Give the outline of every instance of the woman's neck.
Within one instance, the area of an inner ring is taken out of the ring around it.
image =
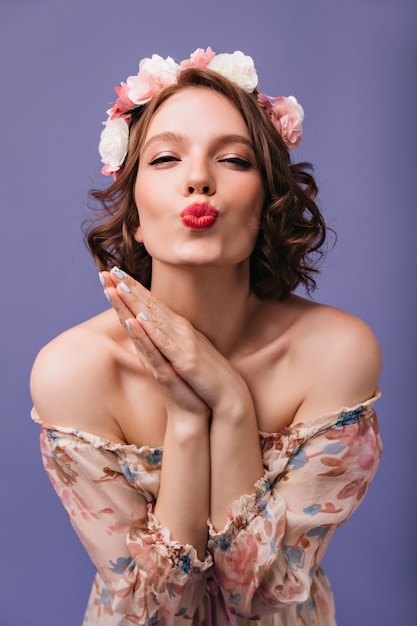
[[[190,321],[196,329],[203,333],[223,354],[228,355],[236,348],[245,333],[249,318],[254,313],[258,300],[250,290],[249,275],[249,264],[245,262],[238,266],[224,267],[182,267],[166,265],[153,261],[151,292],[175,312]]]

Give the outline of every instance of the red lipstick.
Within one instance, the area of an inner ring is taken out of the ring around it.
[[[187,227],[194,230],[200,230],[210,228],[216,221],[220,213],[212,206],[208,203],[193,203],[185,208],[180,214],[182,223]]]

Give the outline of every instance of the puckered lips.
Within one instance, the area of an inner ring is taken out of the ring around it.
[[[220,213],[212,206],[208,203],[194,203],[186,207],[180,214],[182,223],[188,228],[195,230],[200,230],[207,229],[214,225]]]

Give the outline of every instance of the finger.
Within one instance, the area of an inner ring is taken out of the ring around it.
[[[211,343],[200,333],[196,330],[188,320],[176,314],[158,300],[142,285],[118,268],[113,268],[111,274],[116,276],[120,282],[115,289],[123,302],[133,313],[137,320],[153,343],[164,357],[170,364],[175,372],[202,397],[210,396],[207,386],[213,375],[213,367],[217,369],[223,365],[224,370],[224,360]],[[227,368],[225,374],[229,373]]]
[[[120,298],[122,299],[135,316],[138,314],[141,309],[146,308],[151,309],[152,307],[156,307],[156,300],[151,296],[150,291],[129,275],[118,267],[114,267],[111,271],[109,275],[110,280],[116,289]]]
[[[130,301],[130,304],[134,303],[134,299],[130,297],[128,304],[122,296],[126,293],[122,290],[117,291],[117,286],[122,282],[122,278],[128,276],[127,274],[118,268],[114,268],[115,271],[109,272],[104,270],[98,273],[99,280],[104,291],[104,294],[118,314],[122,323],[130,316],[135,316],[137,312],[136,310],[132,310],[129,306]],[[134,279],[130,279],[135,283]]]
[[[185,324],[188,330],[192,328],[191,324],[186,320],[172,311],[151,294],[151,292],[138,282],[119,268],[115,267],[110,274],[111,279],[115,282],[118,295],[125,303],[132,312],[146,320],[151,319],[156,331],[155,339],[159,339],[162,345],[167,345],[171,343],[170,338],[180,340],[184,335],[183,328]]]
[[[98,272],[98,276],[101,286],[105,289],[109,286],[114,286],[114,284],[112,280],[111,281],[111,276],[109,272],[105,270],[103,270]]]
[[[152,341],[166,358],[173,364],[175,369],[177,369],[176,365],[181,361],[181,355],[187,355],[191,358],[194,351],[192,345],[192,336],[198,332],[187,321],[172,314],[169,323],[165,316],[157,310],[150,312],[146,306],[144,311],[142,310],[137,314],[136,318]]]
[[[163,388],[167,394],[167,400],[172,400],[184,409],[196,414],[203,414],[208,416],[210,413],[209,407],[181,377],[177,373],[161,353],[135,318],[125,320],[128,332],[135,346],[141,361],[145,368]]]
[[[127,319],[136,315],[125,303],[119,296],[118,292],[114,286],[107,286],[104,290],[104,294],[112,306],[116,313],[119,319],[120,323],[124,326]]]
[[[161,353],[135,318],[130,318],[125,320],[125,326],[129,335],[137,350],[139,357],[146,368],[161,384],[165,385],[169,383],[172,378],[177,376],[169,363]]]

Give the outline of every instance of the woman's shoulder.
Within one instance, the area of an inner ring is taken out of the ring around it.
[[[111,328],[113,324],[107,311],[66,330],[53,339],[42,348],[35,359],[34,368],[35,373],[38,369],[44,370],[51,376],[55,371],[58,375],[80,373],[80,368],[85,363],[96,358],[96,351],[104,351],[103,357],[108,352],[111,342],[110,336],[106,328]]]
[[[312,346],[321,347],[324,354],[332,355],[332,361],[338,354],[344,358],[356,357],[360,354],[365,355],[378,355],[380,351],[377,339],[372,329],[363,319],[349,312],[331,306],[310,301],[297,297],[294,302],[296,327],[297,332]]]
[[[293,314],[293,322],[289,330],[290,338],[290,356],[297,365],[297,371],[303,380],[307,381],[304,399],[296,413],[296,421],[305,419],[310,415],[319,414],[338,409],[343,406],[353,406],[373,396],[377,388],[381,367],[381,351],[377,338],[368,324],[361,318],[337,308],[296,297],[288,304]]]
[[[269,303],[271,313],[275,318],[276,322],[275,327],[281,332],[288,334],[292,341],[293,348],[301,348],[305,345],[320,347],[329,351],[337,347],[338,351],[342,350],[342,354],[354,352],[359,347],[362,351],[379,352],[379,346],[375,334],[367,323],[361,318],[341,309],[294,295],[291,295],[288,299],[282,302]]]
[[[115,374],[120,358],[120,354],[124,352],[121,348],[122,329],[113,312],[110,310],[63,332],[41,349],[34,362],[30,380],[30,387],[33,402],[41,419],[52,424],[90,430],[94,432],[94,422],[99,420],[101,430],[104,423],[112,423],[112,397],[117,379]]]

